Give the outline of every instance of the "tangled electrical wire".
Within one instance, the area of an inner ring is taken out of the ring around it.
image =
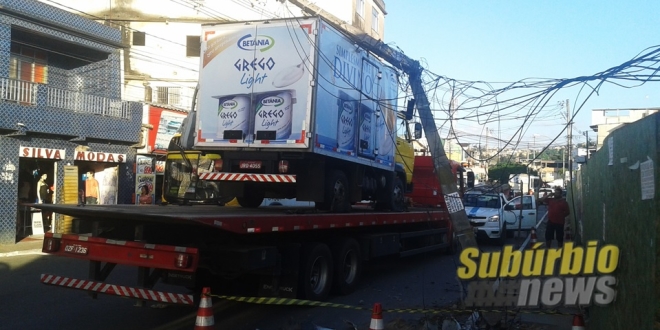
[[[454,121],[471,122],[483,127],[490,123],[500,124],[505,121],[514,121],[518,123],[510,129],[510,137],[499,141],[505,144],[494,154],[484,158],[472,156],[476,161],[487,161],[496,157],[507,148],[517,149],[523,137],[533,122],[544,121],[556,121],[563,114],[559,112],[566,105],[562,102],[552,102],[559,90],[577,87],[579,91],[574,100],[574,110],[571,118],[567,118],[560,132],[537,154],[536,158],[551,146],[566,130],[575,117],[594,94],[598,95],[603,85],[608,84],[624,88],[634,88],[649,82],[660,82],[660,45],[647,48],[630,60],[618,65],[592,75],[572,78],[554,79],[530,78],[511,83],[491,83],[480,81],[462,81],[436,74],[427,70],[423,73],[422,80],[426,86],[434,85],[429,94],[429,101],[434,108],[434,113],[443,112],[446,118],[445,124],[450,123],[449,131],[464,151],[466,144],[461,142],[453,127]],[[473,134],[481,139],[482,134]],[[494,85],[504,85],[498,88]],[[507,163],[511,161],[512,153]]]

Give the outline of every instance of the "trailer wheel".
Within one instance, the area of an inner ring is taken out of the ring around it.
[[[237,200],[240,205],[245,208],[258,208],[262,204],[265,197],[265,192],[262,190],[258,190],[255,188],[251,188],[253,189],[245,190],[243,197],[237,197]]]
[[[318,204],[319,209],[326,210],[335,213],[345,213],[350,211],[351,207],[349,191],[350,191],[347,178],[343,172],[339,170],[333,170],[327,178],[325,184],[325,190],[324,201]]]
[[[334,290],[341,295],[346,295],[352,293],[356,288],[362,269],[362,258],[358,242],[355,239],[350,238],[341,240],[333,245],[334,268],[335,270],[334,277],[335,281],[334,286]]]
[[[299,286],[301,295],[303,299],[322,301],[326,299],[332,286],[333,264],[332,255],[328,246],[321,243],[314,243],[303,246],[302,255],[300,284]]]

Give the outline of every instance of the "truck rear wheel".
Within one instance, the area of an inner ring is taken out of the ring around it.
[[[334,277],[335,281],[333,290],[340,294],[345,295],[352,293],[356,288],[362,269],[362,258],[358,242],[355,239],[350,238],[340,240],[333,245],[334,266],[335,270]]]
[[[320,243],[305,244],[302,248],[302,252],[300,282],[299,289],[303,299],[322,301],[327,298],[332,285],[333,265],[333,261],[331,251],[327,245]]]
[[[253,188],[249,190],[245,190],[243,197],[237,197],[238,202],[242,207],[249,208],[258,208],[262,204],[265,197],[264,191]]]
[[[405,190],[402,182],[400,178],[395,175],[393,179],[388,182],[385,190],[377,202],[376,207],[378,210],[388,209],[395,212],[401,212],[406,210],[405,199]]]
[[[344,173],[340,170],[332,170],[330,173],[325,182],[325,189],[324,200],[322,203],[318,203],[318,208],[322,210],[327,210],[334,213],[345,213],[350,211],[351,207],[349,191],[350,191],[348,181]]]

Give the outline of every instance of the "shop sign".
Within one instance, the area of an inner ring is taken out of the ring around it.
[[[153,174],[152,165],[153,161],[151,157],[138,155],[137,157],[136,155],[136,161],[137,171],[136,169],[137,174]]]
[[[81,151],[76,152],[75,160],[78,161],[104,162],[113,163],[124,163],[126,160],[126,154],[107,153],[103,152]]]
[[[164,161],[156,161],[155,172],[157,174],[164,174],[165,170],[165,166],[166,162]]]
[[[32,147],[25,147],[21,146],[20,148],[19,157],[30,158],[53,159],[65,159],[65,149],[55,149]]]

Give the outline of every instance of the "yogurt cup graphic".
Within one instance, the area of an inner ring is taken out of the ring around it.
[[[242,93],[237,95],[217,96],[212,97],[219,99],[218,110],[218,124],[216,133],[216,137],[220,139],[226,139],[225,131],[242,131],[241,138],[248,134],[250,109],[250,96]]]
[[[296,102],[295,94],[295,90],[283,90],[257,94],[255,98],[255,111],[254,130],[257,140],[283,140],[288,139],[291,135],[293,106]]]
[[[375,130],[375,126],[374,113],[372,109],[363,103],[361,103],[359,109],[359,113],[358,118],[359,118],[358,141],[358,154],[363,157],[373,158],[374,156],[375,142],[374,144]]]
[[[355,139],[357,112],[358,102],[347,94],[339,90],[339,96],[337,100],[338,113],[337,130],[337,145],[338,149],[349,151],[353,151],[355,148]]]

